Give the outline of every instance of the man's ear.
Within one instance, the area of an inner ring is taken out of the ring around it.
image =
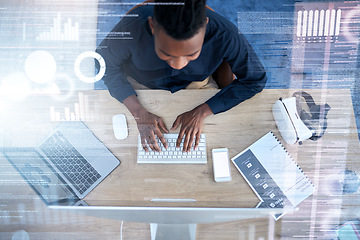
[[[154,35],[155,30],[154,21],[152,17],[150,15],[148,18],[149,25],[152,33]]]
[[[206,26],[208,24],[209,20],[208,16],[206,19]]]

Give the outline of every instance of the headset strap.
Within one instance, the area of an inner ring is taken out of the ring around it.
[[[313,97],[309,94],[303,91],[298,91],[293,94],[293,97],[296,97],[296,105],[298,113],[300,117],[308,128],[313,132],[313,136],[309,138],[314,141],[315,141],[322,137],[324,134],[327,128],[327,117],[328,111],[332,108],[326,103],[323,105],[318,105],[314,102]],[[309,113],[302,109],[300,101],[300,97],[304,98],[307,105],[309,107],[310,113]],[[310,123],[315,122],[319,122],[321,131],[317,134],[316,129]]]

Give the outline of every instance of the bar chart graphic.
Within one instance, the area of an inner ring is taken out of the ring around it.
[[[56,111],[54,106],[50,106],[50,119],[52,122],[65,121],[90,121],[94,120],[94,113],[90,110],[89,103],[89,99],[87,95],[84,95],[81,91],[78,95],[78,102],[74,103],[74,105],[70,107],[67,107],[63,108],[61,112],[60,111]]]
[[[36,40],[41,41],[78,41],[79,39],[79,23],[75,21],[74,23],[71,18],[67,18],[64,22],[62,19],[61,13],[57,13],[57,15],[53,20],[53,24],[48,31],[41,32],[36,38]]]
[[[296,34],[299,40],[302,39],[312,37],[310,38],[327,37],[336,37],[340,35],[341,19],[341,9],[335,10],[336,9],[328,10],[301,10],[297,12]]]

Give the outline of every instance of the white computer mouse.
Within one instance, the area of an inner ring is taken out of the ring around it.
[[[127,125],[126,116],[123,114],[116,114],[118,115],[114,115],[112,119],[113,121],[113,126],[114,134],[116,139],[121,140],[125,139],[128,135],[128,129]]]

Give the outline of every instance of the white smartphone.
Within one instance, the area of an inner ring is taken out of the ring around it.
[[[228,149],[226,148],[218,148],[212,150],[213,165],[214,173],[214,180],[217,182],[224,182],[231,181],[231,175],[229,159],[228,153]]]

